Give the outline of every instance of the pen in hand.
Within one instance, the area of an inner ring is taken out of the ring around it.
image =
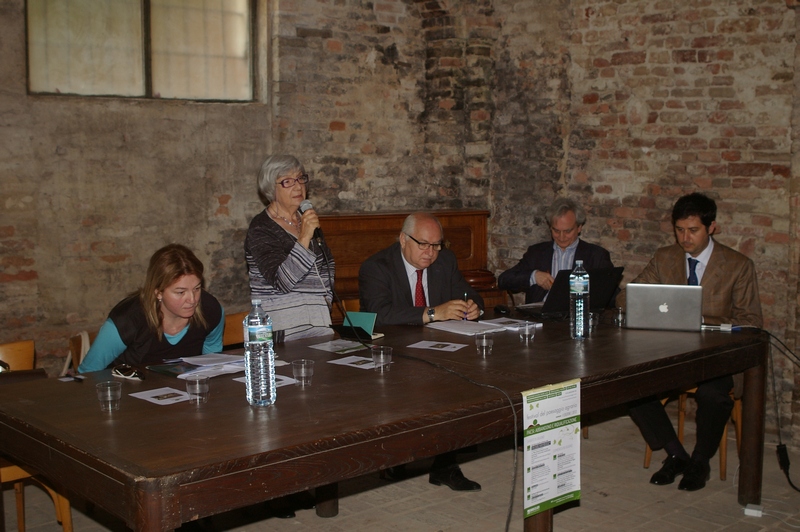
[[[468,295],[466,291],[464,293],[464,301],[467,302],[468,300]],[[467,320],[467,311],[465,311],[462,320]]]

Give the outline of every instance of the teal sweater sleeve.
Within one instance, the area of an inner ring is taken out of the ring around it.
[[[83,373],[105,369],[127,348],[126,344],[123,342],[115,325],[112,320],[108,319],[101,327],[95,340],[92,344],[84,359],[78,368],[78,373]]]
[[[203,354],[212,353],[218,353],[222,351],[223,341],[223,332],[225,320],[225,315],[224,308],[221,306],[221,315],[220,320],[216,327],[206,336],[203,346]]]

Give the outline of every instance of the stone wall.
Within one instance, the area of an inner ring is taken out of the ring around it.
[[[207,267],[207,286],[231,312],[245,308],[248,293],[242,245],[248,222],[262,207],[255,194],[255,175],[262,160],[272,152],[298,155],[311,175],[310,198],[320,212],[463,208],[490,208],[490,266],[498,272],[514,265],[529,244],[548,237],[543,210],[556,196],[571,195],[585,203],[590,217],[583,236],[608,248],[631,280],[658,246],[671,242],[668,213],[677,195],[696,190],[706,191],[720,203],[719,240],[744,252],[757,263],[766,327],[794,349],[798,295],[797,182],[791,120],[796,107],[796,16],[784,0],[765,0],[743,3],[714,0],[519,1],[509,0],[384,0],[378,3],[304,0],[271,2],[275,9],[259,16],[261,31],[271,30],[258,74],[265,82],[258,101],[242,104],[28,95],[26,91],[24,1],[0,0],[0,341],[36,338],[38,364],[55,372],[66,354],[66,337],[84,328],[97,329],[113,304],[141,284],[149,254],[168,241],[183,242],[195,249]],[[784,356],[774,358],[779,385],[782,426],[799,426],[798,374]],[[800,445],[800,431],[793,430],[793,444]]]

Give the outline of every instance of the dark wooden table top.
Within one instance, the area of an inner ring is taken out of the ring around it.
[[[50,379],[0,386],[0,449],[116,514],[137,529],[152,525],[170,529],[196,517],[217,513],[276,496],[326,484],[510,434],[515,426],[507,399],[495,389],[475,385],[432,364],[443,365],[473,380],[500,388],[512,397],[518,415],[521,391],[574,378],[583,378],[582,410],[589,412],[714,376],[741,371],[760,363],[758,356],[765,339],[757,333],[686,333],[622,330],[603,324],[584,343],[569,340],[566,323],[549,323],[537,332],[533,345],[524,347],[511,330],[496,334],[493,355],[484,359],[477,355],[471,337],[417,327],[386,327],[380,343],[395,346],[393,369],[382,375],[373,371],[325,363],[341,356],[308,347],[323,340],[300,341],[276,347],[279,360],[309,358],[317,361],[311,387],[279,387],[275,406],[256,408],[246,404],[244,384],[232,380],[243,373],[212,378],[209,402],[198,407],[185,402],[161,407],[128,394],[165,386],[184,390],[184,381],[150,372],[144,382],[124,380],[121,410],[109,414],[100,411],[93,385],[112,378],[109,370],[90,373],[82,383]],[[421,340],[444,341],[468,344],[457,352],[443,352],[406,347]],[[281,366],[277,373],[291,376],[290,366]],[[352,354],[369,356],[367,350]]]

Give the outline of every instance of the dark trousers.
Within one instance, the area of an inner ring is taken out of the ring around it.
[[[438,472],[451,467],[457,466],[457,451],[451,451],[436,456],[433,463],[431,467],[431,472],[433,473]]]
[[[695,397],[697,405],[696,420],[696,445],[691,457],[708,461],[716,453],[727,422],[731,414],[733,403],[730,393],[733,387],[733,379],[731,375],[699,383]],[[640,430],[645,440],[653,450],[660,450],[669,442],[677,439],[677,435],[671,421],[658,397],[654,396],[629,404],[629,414]]]

